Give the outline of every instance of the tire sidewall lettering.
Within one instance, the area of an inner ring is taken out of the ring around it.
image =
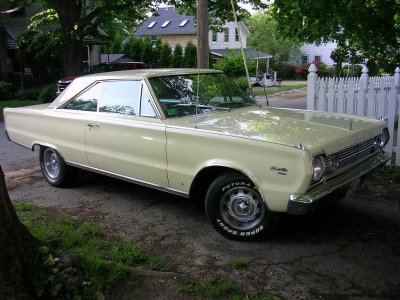
[[[220,189],[222,190],[220,191],[225,192],[230,189],[236,187],[244,186],[247,187],[255,189],[252,187],[250,183],[243,181],[237,181],[235,182],[234,182],[227,184]]]
[[[226,224],[225,223],[222,219],[218,219],[216,220],[221,229],[222,229],[228,233],[235,236],[239,236],[244,237],[257,235],[261,233],[264,229],[264,227],[265,226],[261,225],[254,229],[250,231],[241,231],[233,229]]]

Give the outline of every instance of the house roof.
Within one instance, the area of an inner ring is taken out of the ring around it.
[[[154,35],[158,36],[163,35],[188,35],[186,34],[195,35],[197,32],[194,16],[187,16],[184,14],[180,14],[172,7],[166,7],[164,8],[159,8],[154,15],[147,19],[139,28],[135,33],[135,37],[141,36],[145,36]]]
[[[239,49],[211,49],[210,51],[212,55],[214,55],[218,57],[228,56],[234,54],[241,54],[241,50]],[[252,57],[255,59],[265,59],[274,57],[270,54],[246,48],[244,49],[243,49],[247,57],[248,56]]]

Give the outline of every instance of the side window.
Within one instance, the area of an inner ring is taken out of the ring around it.
[[[152,117],[156,117],[156,114],[151,104],[151,103],[148,91],[147,90],[143,84],[142,86],[142,91],[140,108],[141,106],[140,115],[143,116]]]
[[[83,93],[78,96],[64,107],[64,109],[78,110],[85,111],[97,111],[97,104],[99,100],[101,88],[101,84],[97,83]]]
[[[115,113],[129,115],[138,115],[138,100],[140,95],[140,91],[141,81],[110,81],[108,82],[104,82],[99,106],[99,111],[102,112]]]

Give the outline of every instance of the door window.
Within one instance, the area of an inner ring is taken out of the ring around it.
[[[104,82],[101,95],[99,110],[101,112],[115,113],[127,115],[138,115],[139,110],[138,107],[138,100],[140,95],[140,91],[141,81],[110,81],[108,82]]]
[[[78,96],[64,107],[64,109],[78,110],[85,111],[97,111],[97,104],[99,100],[101,89],[101,85],[102,84],[98,83],[93,86]]]

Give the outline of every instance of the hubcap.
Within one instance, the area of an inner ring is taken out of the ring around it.
[[[45,150],[43,158],[44,167],[47,174],[51,179],[55,179],[59,176],[60,172],[60,161],[58,156],[54,150],[49,148]]]
[[[220,209],[221,215],[225,222],[234,228],[240,230],[250,230],[258,226],[264,218],[265,212],[265,206],[260,196],[252,189],[245,187],[236,187],[226,192],[223,196],[220,203]]]

